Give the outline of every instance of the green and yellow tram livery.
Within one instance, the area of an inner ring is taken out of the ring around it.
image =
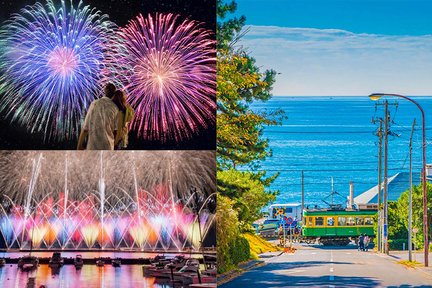
[[[366,210],[312,210],[308,211],[306,209],[303,213],[303,222],[302,231],[303,239],[309,242],[313,242],[317,240],[324,245],[346,245],[361,234],[365,234],[373,238],[374,234],[373,223],[373,219],[377,212],[378,211]]]

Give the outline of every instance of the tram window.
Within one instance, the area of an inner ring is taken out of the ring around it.
[[[344,217],[338,217],[338,226],[346,226],[346,218]]]
[[[368,217],[366,217],[365,220],[365,225],[373,225],[373,219]]]
[[[324,224],[324,217],[316,217],[315,220],[315,225],[318,226],[323,226]]]
[[[313,217],[308,217],[308,226],[313,226]]]
[[[355,226],[355,221],[353,217],[348,217],[347,220],[347,226]]]
[[[327,217],[327,226],[334,226],[334,218],[332,217]]]
[[[359,225],[364,225],[364,218],[362,217],[357,217],[356,220],[356,224]]]

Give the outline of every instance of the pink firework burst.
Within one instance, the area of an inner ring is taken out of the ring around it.
[[[48,66],[51,68],[53,73],[65,77],[71,75],[78,66],[78,61],[77,57],[72,49],[65,47],[56,47],[50,54],[48,58]]]
[[[204,131],[215,124],[215,116],[216,58],[214,34],[210,31],[203,28],[199,22],[188,20],[180,21],[178,16],[171,14],[156,14],[153,18],[150,14],[146,19],[141,15],[130,21],[127,26],[121,29],[119,33],[119,42],[113,44],[113,55],[110,75],[110,81],[117,81],[127,92],[128,100],[137,112],[132,124],[132,128],[137,131],[139,136],[147,140],[154,140],[162,142],[190,139],[200,131]]]

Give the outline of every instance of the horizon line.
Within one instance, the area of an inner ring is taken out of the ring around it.
[[[272,95],[272,97],[368,97],[371,93],[370,94],[352,95]],[[432,97],[432,92],[431,94],[421,95],[414,95],[403,93],[401,94],[412,97]]]

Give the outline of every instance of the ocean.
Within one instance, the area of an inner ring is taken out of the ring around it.
[[[378,180],[378,138],[376,134],[379,123],[374,124],[371,120],[384,116],[384,105],[377,105],[367,97],[287,97],[275,96],[270,101],[254,103],[252,108],[256,111],[283,109],[288,117],[280,126],[266,127],[263,136],[267,138],[274,155],[261,162],[261,170],[267,170],[269,175],[279,171],[280,175],[270,187],[281,191],[274,203],[301,203],[301,171],[304,171],[305,204],[327,207],[323,200],[333,189],[342,195],[334,197],[333,203],[345,204],[348,195],[350,181],[354,181],[354,195],[356,196],[376,185]],[[409,139],[414,118],[417,118],[413,140],[413,171],[419,173],[421,169],[422,158],[421,149],[422,138],[421,129],[421,114],[415,105],[404,99],[388,98],[391,118],[388,157],[388,173],[389,177],[399,172],[409,172]],[[432,163],[432,135],[431,126],[432,98],[424,97],[411,97],[423,107],[426,117],[426,135],[429,150],[428,163]]]

